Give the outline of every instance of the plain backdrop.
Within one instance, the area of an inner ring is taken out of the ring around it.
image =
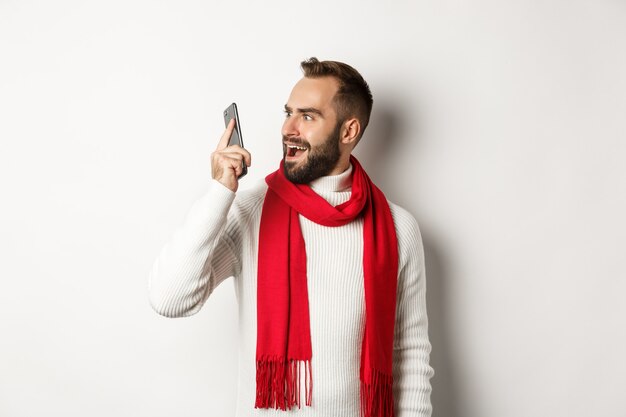
[[[300,74],[299,62],[311,56],[344,61],[356,67],[370,84],[375,100],[371,124],[355,154],[389,199],[407,208],[419,221],[425,245],[433,377],[434,417],[551,417],[626,416],[625,247],[626,235],[626,2],[620,0],[500,1],[236,1],[0,1],[0,417],[100,417],[233,416],[237,371],[236,308],[232,280],[222,284],[196,317],[167,320],[150,310],[146,284],[152,263],[196,199],[206,192],[210,175],[209,157],[223,130],[221,111],[234,100],[239,105],[243,136],[254,159],[243,188],[275,169],[281,157],[280,132],[283,105]]]

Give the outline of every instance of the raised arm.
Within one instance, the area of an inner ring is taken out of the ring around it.
[[[224,231],[228,229],[231,234],[237,234],[236,219],[228,219],[228,213],[233,203],[238,185],[238,176],[241,172],[242,160],[250,166],[250,154],[244,149],[238,146],[227,146],[234,127],[234,121],[231,121],[221,138],[216,151],[211,154],[212,173],[213,177],[207,193],[194,203],[186,217],[184,223],[175,230],[172,237],[162,249],[151,270],[149,278],[149,297],[151,305],[156,312],[167,317],[182,317],[197,313],[213,290],[227,277],[235,275],[240,266],[240,257],[232,242],[237,239]]]

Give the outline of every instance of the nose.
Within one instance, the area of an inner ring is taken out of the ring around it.
[[[287,117],[284,122],[281,131],[282,135],[286,137],[298,137],[299,135],[298,124],[296,118],[292,115],[291,117]]]

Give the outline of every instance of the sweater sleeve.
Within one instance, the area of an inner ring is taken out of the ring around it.
[[[400,253],[395,334],[394,339],[394,392],[396,417],[431,417],[432,407],[430,398],[431,390],[430,378],[435,374],[429,363],[431,348],[428,336],[428,322],[426,306],[426,281],[423,244],[417,222],[412,215],[396,206],[396,226]]]
[[[171,238],[163,247],[153,265],[149,277],[148,293],[151,306],[159,314],[168,317],[185,317],[197,313],[214,289],[226,278],[234,275],[239,268],[240,260],[232,244],[232,239],[226,232],[228,220],[233,223],[234,219],[228,219],[228,214],[236,194],[215,180],[211,180],[208,191],[193,204],[184,221],[174,232]],[[236,230],[236,227],[228,227],[228,230]]]

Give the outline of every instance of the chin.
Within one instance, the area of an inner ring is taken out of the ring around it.
[[[295,184],[307,184],[313,180],[309,177],[310,175],[306,168],[306,164],[303,168],[298,162],[287,162],[287,160],[284,164],[284,173],[286,178],[291,182]]]

